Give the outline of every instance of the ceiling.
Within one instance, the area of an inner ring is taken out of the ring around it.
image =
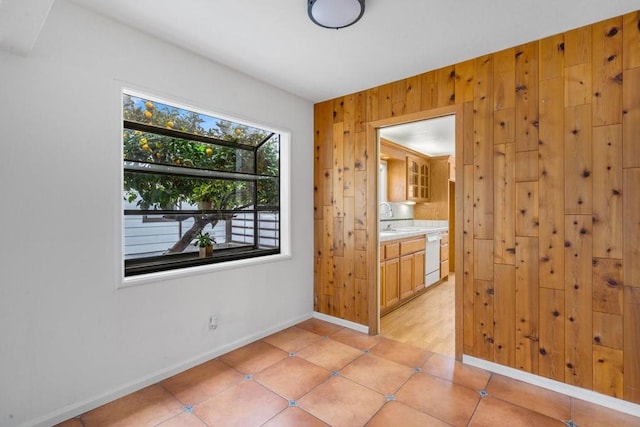
[[[249,75],[313,102],[318,102],[369,88],[527,42],[638,9],[638,0],[538,0],[534,1],[506,0],[367,0],[363,18],[353,26],[339,30],[330,30],[316,26],[307,17],[306,0],[102,0],[69,0],[101,14]],[[0,35],[0,49],[24,52],[32,48],[54,0],[25,1],[21,0],[0,0]]]
[[[451,155],[455,154],[455,115],[450,115],[441,117],[398,125],[382,128],[379,129],[379,136],[386,139],[432,157],[436,156]]]
[[[367,0],[364,16],[355,25],[339,30],[324,29],[314,24],[307,17],[307,0],[107,0],[71,0],[76,4],[84,6],[139,30],[199,54],[311,101],[318,102],[369,88],[527,42],[638,9],[638,0],[538,0],[534,1],[502,0]],[[10,2],[29,3],[22,0],[1,0]]]

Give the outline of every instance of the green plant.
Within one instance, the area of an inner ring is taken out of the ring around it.
[[[211,236],[209,232],[204,232],[206,233],[199,232],[193,244],[193,245],[201,248],[205,248],[209,246],[212,246],[216,242],[215,237]]]

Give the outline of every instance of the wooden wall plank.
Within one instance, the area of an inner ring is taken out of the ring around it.
[[[593,253],[595,257],[623,259],[622,249],[623,229],[622,211],[622,129],[620,125],[593,127],[593,222],[594,242]]]
[[[475,339],[474,332],[474,319],[473,315],[474,299],[474,249],[473,226],[474,221],[473,214],[474,211],[473,206],[474,201],[473,190],[474,169],[473,165],[465,165],[463,168],[463,180],[462,184],[463,198],[463,222],[462,226],[463,232],[463,258],[462,262],[463,284],[463,308],[464,314],[463,323],[463,337],[465,353],[475,355],[474,346]]]
[[[438,87],[437,104],[438,107],[443,107],[449,105],[453,105],[455,102],[455,66],[448,66],[443,68],[436,70],[436,82]]]
[[[378,87],[374,87],[366,91],[366,116],[369,121],[375,121],[380,119],[379,108],[379,91]]]
[[[592,306],[594,311],[621,315],[623,311],[623,265],[622,260],[617,259],[593,258],[592,262],[593,268],[593,291]]]
[[[637,356],[640,354],[640,288],[625,286],[624,304],[624,399],[633,402],[640,403],[640,357]]]
[[[538,143],[539,109],[538,100],[539,92],[538,47],[538,43],[529,43],[517,48],[515,56],[515,133],[516,151],[529,151],[537,149]]]
[[[622,17],[617,17],[593,25],[593,80],[593,126],[600,126],[622,123],[622,72],[623,68],[622,47]]]
[[[623,168],[640,167],[640,144],[638,140],[640,133],[640,96],[636,95],[640,92],[640,68],[637,68],[629,70],[625,70],[623,77]]]
[[[493,361],[506,366],[515,367],[515,327],[516,323],[515,304],[515,290],[516,274],[515,265],[494,264],[494,292],[493,301],[494,303],[493,326],[494,344],[493,342],[494,357]]]
[[[492,98],[493,92],[492,86],[493,66],[490,55],[475,60],[476,86],[474,96],[474,128],[475,132],[474,161],[475,170],[474,177],[474,238],[489,239],[493,237],[493,130],[492,122],[493,104]]]
[[[563,100],[558,94],[563,93],[563,80],[561,76],[550,80],[540,82],[540,133],[539,156],[539,215],[540,223],[539,227],[540,247],[540,286],[557,289],[564,289],[564,174],[563,170],[564,148],[564,111]]]
[[[613,397],[618,398],[623,398],[623,352],[620,350],[612,349],[604,346],[594,345],[593,358],[593,391]]]
[[[393,113],[393,103],[392,99],[393,93],[393,83],[387,83],[389,84],[382,85],[377,88],[378,112],[378,119],[384,119],[392,117]]]
[[[591,64],[580,64],[565,68],[565,106],[573,106],[591,103],[592,97],[592,76]]]
[[[338,217],[342,216],[343,212],[344,192],[343,175],[344,169],[343,165],[344,137],[344,126],[343,122],[334,123],[333,130],[333,154],[332,177],[333,181],[332,186],[332,203],[334,207],[333,216]]]
[[[564,160],[565,182],[565,214],[591,214],[593,206],[593,176],[591,110],[590,104],[565,108],[565,148]]]
[[[474,262],[473,260],[474,279],[477,280],[493,281],[494,276],[493,269],[494,264],[493,263],[494,256],[493,255],[493,247],[494,243],[493,240],[483,239],[474,239]]]
[[[623,335],[623,315],[604,313],[593,311],[593,343],[596,345],[622,350],[624,346]]]
[[[539,344],[539,375],[559,381],[564,381],[565,367],[564,349],[565,345],[564,340],[565,319],[564,312],[565,307],[564,294],[564,290],[540,288],[539,323],[540,321]]]
[[[580,64],[586,64],[591,63],[592,59],[592,27],[589,25],[569,31],[564,34],[565,54],[565,66],[569,67]]]
[[[493,112],[494,120],[494,128],[493,132],[494,144],[510,143],[515,141],[515,108],[509,108]]]
[[[367,117],[367,99],[368,99],[366,91],[362,91],[354,94],[354,111],[353,116],[354,126],[353,130],[354,134],[366,131]]]
[[[493,262],[501,264],[506,264],[515,265],[515,199],[515,184],[514,179],[515,173],[515,143],[494,145],[494,253]]]
[[[369,152],[367,148],[367,143],[366,132],[358,132],[355,134],[354,149],[354,171],[362,171],[366,170],[367,160],[369,156]],[[373,151],[371,155],[375,156],[376,155]]]
[[[475,65],[473,60],[469,60],[455,65],[455,71],[456,74],[455,79],[455,97],[456,103],[461,103],[472,102],[474,98],[474,77]]]
[[[533,151],[523,151],[515,153],[515,161],[516,165],[515,174],[515,182],[521,182],[538,181],[539,177],[539,162],[538,164],[539,150]]]
[[[406,89],[406,93],[405,112],[407,114],[418,112],[421,110],[421,88],[422,78],[419,76],[414,76],[407,79]]]
[[[423,111],[435,108],[438,106],[438,86],[436,80],[436,75],[435,71],[430,71],[420,75],[421,85],[421,108]]]
[[[566,235],[565,250],[565,310],[567,318],[565,322],[565,355],[566,361],[565,382],[577,386],[590,389],[593,384],[593,375],[592,366],[587,362],[591,359],[592,351],[592,274],[591,270],[592,258],[592,219],[590,215],[567,215],[565,219],[565,231]]]
[[[623,201],[623,225],[624,233],[623,252],[625,261],[624,264],[624,276],[625,286],[640,287],[640,252],[640,222],[639,218],[640,206],[640,174],[640,168],[634,168],[632,169],[624,169],[623,184],[625,191]]]
[[[406,114],[406,107],[407,85],[407,79],[403,80],[399,80],[392,83],[392,116],[396,117],[401,115]]]
[[[474,159],[474,147],[475,143],[474,126],[475,117],[474,108],[474,102],[466,102],[463,106],[463,165],[473,165]]]
[[[355,208],[354,229],[359,230],[365,230],[367,221],[367,171],[365,170],[357,170],[354,175],[356,192],[355,193]]]
[[[516,236],[521,236],[538,237],[539,231],[539,193],[537,180],[530,182],[519,182],[515,184],[516,214],[515,230]]]
[[[564,55],[565,49],[564,34],[560,34],[545,38],[539,41],[539,76],[541,81],[544,80],[551,79],[563,76],[564,64]]]
[[[539,326],[538,318],[539,304],[538,279],[538,239],[534,237],[516,237],[516,334],[515,367],[534,374],[538,374]]]
[[[355,173],[355,145],[354,140],[355,136],[354,132],[345,129],[343,133],[342,170],[342,175],[343,197],[348,198],[353,198],[355,194],[354,171]],[[353,128],[353,121],[349,122],[349,127]],[[350,117],[354,113],[350,110],[348,116]]]
[[[493,295],[494,293],[492,281],[482,280],[475,279],[474,282],[474,310],[475,332],[476,340],[474,348],[476,356],[487,360],[493,360],[494,339],[493,335],[494,309]]]
[[[493,54],[493,60],[494,64],[493,69],[493,96],[494,110],[497,111],[515,107],[515,93],[514,89],[516,85],[515,82],[515,63],[516,59],[515,54],[515,48],[510,48]]]
[[[624,69],[640,68],[640,11],[634,11],[623,16],[623,49]]]

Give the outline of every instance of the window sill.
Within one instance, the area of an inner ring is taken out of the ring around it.
[[[182,278],[219,271],[246,267],[256,265],[287,260],[291,258],[290,254],[281,253],[272,255],[237,260],[191,267],[163,271],[143,274],[133,276],[123,277],[120,284],[117,288],[121,289],[151,283],[155,283],[178,278]]]

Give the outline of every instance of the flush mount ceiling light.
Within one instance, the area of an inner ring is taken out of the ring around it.
[[[318,25],[327,28],[338,29],[350,26],[359,20],[363,15],[365,7],[365,0],[308,0],[308,14],[311,20]]]

